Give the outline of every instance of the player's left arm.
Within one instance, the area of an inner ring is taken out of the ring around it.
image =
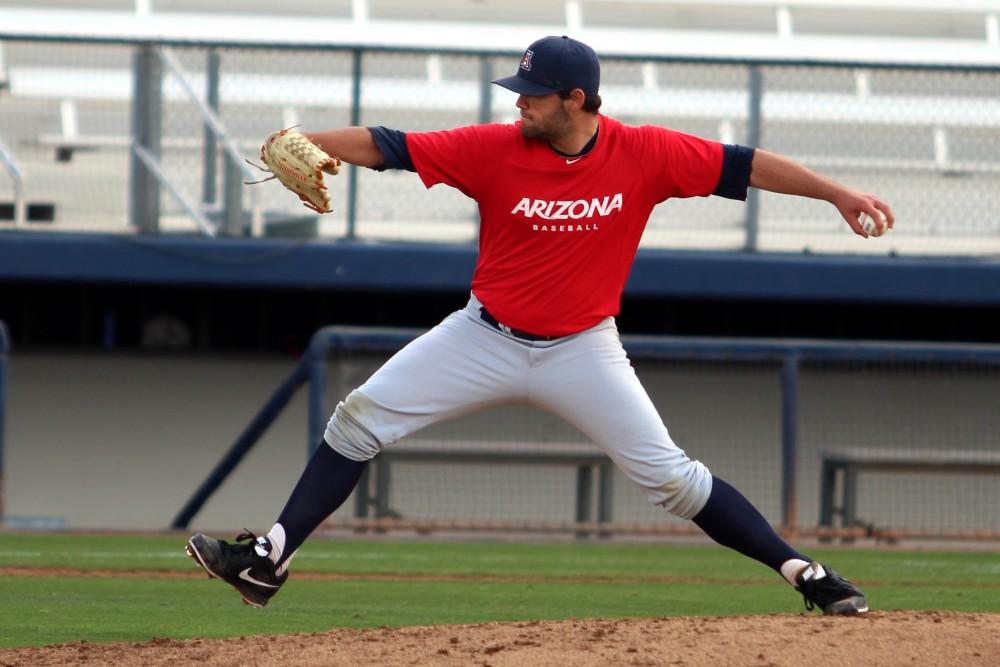
[[[750,186],[773,192],[824,200],[834,205],[854,232],[864,238],[870,235],[862,228],[861,217],[865,213],[877,222],[884,219],[887,230],[894,226],[894,216],[889,205],[874,195],[854,190],[815,172],[789,158],[757,148],[753,156],[750,178]]]

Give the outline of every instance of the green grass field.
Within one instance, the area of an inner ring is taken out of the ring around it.
[[[202,578],[3,575],[0,579],[0,647],[34,646],[73,641],[142,641],[157,637],[182,638],[321,631],[336,627],[370,627],[570,618],[793,613],[804,611],[800,597],[767,568],[719,547],[564,543],[552,544],[369,541],[312,539],[297,557],[290,581],[265,611],[243,606],[228,585]],[[993,553],[851,549],[810,552],[862,585],[873,609],[936,609],[1000,613],[1000,555]],[[194,563],[183,554],[184,536],[166,537],[47,535],[0,535],[0,567],[193,573]],[[355,575],[349,579],[308,579],[302,573]]]

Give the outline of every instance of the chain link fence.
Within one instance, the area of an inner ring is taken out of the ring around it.
[[[604,58],[602,82],[603,112],[630,124],[652,123],[730,143],[753,144],[787,155],[850,186],[878,194],[894,206],[898,229],[878,243],[861,244],[827,203],[762,193],[754,206],[713,197],[670,201],[655,209],[643,240],[643,247],[944,255],[993,255],[1000,246],[1000,71],[952,68],[877,68],[739,63],[704,63]],[[442,186],[427,192],[414,174],[360,169],[329,180],[335,213],[316,217],[274,182],[241,190],[237,224],[225,224],[225,156],[199,108],[175,74],[162,66],[155,82],[136,75],[138,45],[7,41],[0,95],[0,136],[23,175],[26,220],[17,221],[13,180],[0,177],[0,229],[113,233],[201,234],[188,209],[194,208],[226,235],[348,238],[474,243],[478,233],[475,203]],[[186,81],[215,112],[242,156],[255,158],[262,139],[276,129],[296,124],[312,131],[356,123],[418,132],[484,122],[512,122],[517,118],[514,95],[487,82],[514,69],[518,56],[370,50],[170,47]],[[131,212],[149,187],[137,174],[131,139],[143,123],[161,133],[157,154],[163,174],[153,225]],[[149,89],[159,89],[160,104],[152,109],[134,102]]]

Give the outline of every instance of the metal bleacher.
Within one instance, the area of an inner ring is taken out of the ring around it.
[[[859,246],[824,203],[761,197],[760,250],[990,255],[1000,248],[1000,61],[1000,1],[878,0],[752,0],[492,1],[447,0],[419,6],[399,0],[295,1],[275,5],[258,0],[241,3],[238,14],[229,2],[158,1],[0,2],[0,141],[22,175],[27,203],[50,203],[55,213],[50,223],[25,222],[20,228],[130,233],[124,183],[128,174],[134,45],[148,40],[174,48],[196,91],[206,88],[205,56],[211,46],[223,55],[220,115],[241,153],[253,157],[262,137],[277,127],[299,123],[312,129],[349,123],[353,107],[353,52],[364,53],[359,121],[411,130],[436,129],[483,120],[483,73],[505,73],[524,45],[541,34],[570,32],[593,44],[602,55],[604,110],[630,123],[653,122],[728,142],[747,143],[753,93],[747,78],[752,66],[764,71],[762,146],[782,152],[851,185],[875,191],[892,203],[904,224],[880,246]],[[411,175],[363,172],[358,175],[357,229],[360,237],[471,241],[476,236],[474,205],[457,193],[437,188],[427,193]],[[642,242],[648,247],[736,249],[743,241],[744,204],[712,199],[658,207]],[[201,197],[202,120],[176,81],[164,79],[163,166],[169,178],[195,201]],[[297,204],[276,187],[258,190],[265,219],[302,216]],[[488,117],[503,122],[514,120],[513,96],[497,89],[487,101]],[[314,226],[318,236],[336,238],[347,233],[344,205]],[[164,198],[163,232],[194,230],[190,218]],[[346,178],[332,183],[335,201],[346,202]],[[13,197],[12,180],[0,179],[0,204]],[[17,226],[16,217],[7,223],[0,215],[0,229]]]

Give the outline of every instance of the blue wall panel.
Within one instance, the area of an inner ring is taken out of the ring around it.
[[[207,240],[186,238],[6,233],[0,236],[0,280],[61,281],[143,284],[269,287],[291,289],[372,289],[406,291],[467,290],[477,256],[475,247],[439,244],[249,240]],[[1000,261],[963,259],[767,254],[648,250],[639,252],[626,291],[629,296],[660,297],[920,303],[988,306],[1000,304]]]

